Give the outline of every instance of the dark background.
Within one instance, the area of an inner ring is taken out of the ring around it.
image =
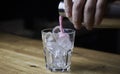
[[[1,32],[5,32],[21,36],[23,36],[35,39],[41,39],[41,30],[45,28],[52,28],[57,25],[58,25],[58,5],[60,0],[24,0],[14,0],[10,1],[4,0],[2,1],[0,1],[0,30]],[[84,28],[80,29],[82,30],[76,30],[77,34],[76,32],[75,46],[83,47],[97,50],[107,52],[118,54],[120,53],[120,29],[108,28],[96,28],[91,31],[88,31]],[[65,18],[64,21],[65,27],[69,27],[74,29],[73,26],[73,24],[68,21],[69,20]],[[118,15],[115,14],[109,17],[114,17]],[[115,11],[114,7],[113,10],[114,11]],[[120,10],[116,10],[116,11],[120,11]]]

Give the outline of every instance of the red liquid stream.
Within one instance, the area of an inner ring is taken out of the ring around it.
[[[63,33],[63,25],[62,27],[63,23],[63,17],[61,16],[59,16],[59,19],[60,31],[61,32]]]
[[[59,27],[60,31],[59,35],[60,39],[62,37],[68,36],[68,34],[64,33],[63,24],[63,17],[61,16],[59,16],[59,21],[60,29]]]

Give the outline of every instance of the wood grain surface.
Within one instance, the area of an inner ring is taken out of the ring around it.
[[[0,74],[57,74],[55,73],[60,74],[120,74],[120,55],[119,55],[108,53],[97,51],[90,49],[81,48],[75,47],[73,51],[72,59],[71,70],[70,72],[62,72],[64,73],[58,72],[52,72],[46,69],[45,64],[43,51],[42,42],[41,40],[35,40],[23,37],[12,35],[8,34],[0,33]]]

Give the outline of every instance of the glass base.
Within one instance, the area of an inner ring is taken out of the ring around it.
[[[70,70],[70,66],[64,69],[61,69],[51,68],[46,65],[46,68],[52,72],[69,72]]]

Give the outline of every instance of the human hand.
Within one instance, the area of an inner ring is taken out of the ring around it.
[[[108,0],[74,0],[74,4],[72,1],[73,0],[64,0],[65,6],[65,11],[66,15],[74,25],[74,26],[76,29],[80,29],[82,25],[83,26],[87,28],[86,29],[90,30],[95,26],[100,24],[102,20],[104,12],[105,7],[106,5],[106,1]]]

